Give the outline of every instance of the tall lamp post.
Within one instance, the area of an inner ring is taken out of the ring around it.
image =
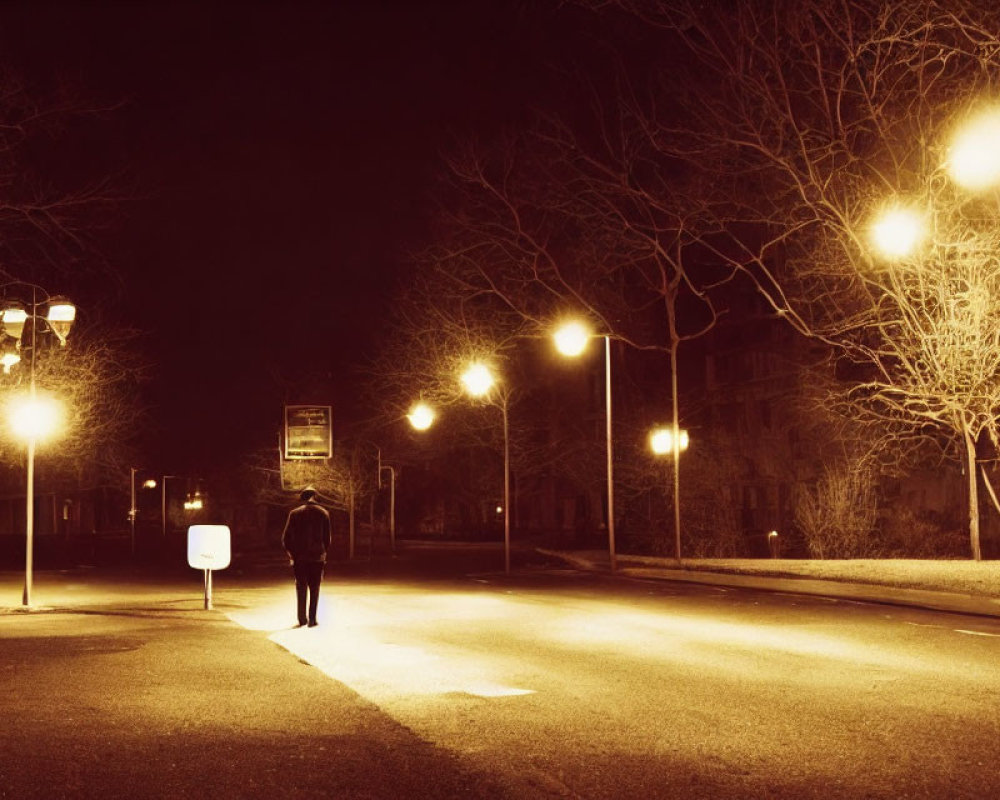
[[[35,363],[39,334],[51,333],[56,336],[60,346],[65,346],[70,329],[75,318],[75,306],[63,298],[49,298],[38,302],[36,287],[32,287],[32,297],[30,313],[21,303],[13,302],[7,303],[0,312],[0,320],[4,334],[14,340],[14,348],[5,350],[0,360],[4,373],[10,373],[12,367],[21,361],[20,351],[28,349],[28,393],[12,399],[9,409],[9,421],[14,434],[25,440],[27,446],[25,579],[22,600],[22,606],[31,607],[33,583],[34,514],[34,462],[36,445],[54,434],[58,430],[61,414],[60,404],[52,396],[38,393],[35,378]],[[26,325],[30,331],[29,344],[25,345],[22,341]],[[39,313],[44,306],[45,316]]]
[[[604,334],[605,394],[606,475],[608,541],[610,568],[612,572],[616,571],[615,524],[614,505],[612,395],[610,336]],[[553,338],[558,351],[567,357],[576,357],[582,354],[593,335],[583,323],[573,321],[561,325],[555,332]]]
[[[506,392],[500,392],[499,402],[493,403],[501,409],[503,425],[504,494],[503,505],[504,529],[504,556],[505,572],[510,573],[510,464],[508,406]],[[496,384],[496,380],[490,368],[484,364],[476,362],[469,365],[461,375],[460,379],[465,392],[473,398],[485,399],[489,396]],[[419,431],[426,431],[434,423],[436,416],[434,409],[426,403],[421,401],[413,406],[407,416],[412,427]]]
[[[651,431],[649,439],[650,447],[654,454],[658,456],[672,454],[673,458],[673,478],[675,549],[675,556],[677,561],[681,561],[681,538],[679,490],[679,463],[680,453],[688,448],[689,442],[689,436],[687,431],[679,428],[676,418],[671,426],[657,428]]]
[[[382,465],[381,450],[378,450],[377,484],[380,491],[382,487],[382,477],[383,471],[388,471],[390,478],[390,514],[389,519],[390,541],[390,553],[395,556],[395,505],[396,483],[396,471],[394,467],[389,465]]]
[[[995,206],[992,213],[965,207],[967,202],[982,203],[982,194],[1000,185],[1000,106],[994,103],[963,121],[953,133],[942,164],[934,170],[946,172],[951,181],[942,182],[931,172],[924,194],[913,197],[897,196],[874,218],[869,235],[876,257],[888,265],[888,283],[878,287],[901,305],[920,310],[914,314],[903,311],[903,341],[910,335],[905,326],[913,325],[919,341],[942,341],[930,348],[947,347],[953,336],[979,341],[978,322],[964,321],[962,315],[982,316],[990,331],[996,251]],[[966,407],[957,409],[950,425],[964,452],[970,544],[974,561],[981,560],[979,493],[977,478],[977,439],[996,418],[987,393],[979,394],[979,374],[969,385],[967,375],[952,379],[949,387],[976,385],[976,394],[962,391]],[[940,363],[938,351],[905,359],[916,365],[906,368],[919,372],[923,363]],[[933,324],[947,324],[947,334],[927,333],[925,317]],[[925,300],[928,282],[949,301]],[[979,356],[963,352],[962,363],[975,364]],[[985,480],[985,465],[979,465]],[[927,419],[918,411],[916,417]]]
[[[503,504],[504,530],[504,554],[505,572],[510,573],[510,467],[508,405],[506,392],[500,391],[499,403],[495,403],[501,410],[503,426],[504,495]],[[496,386],[496,379],[491,369],[481,362],[474,362],[468,366],[461,376],[461,381],[467,394],[474,398],[486,399]]]

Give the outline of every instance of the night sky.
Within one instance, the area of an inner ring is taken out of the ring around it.
[[[143,328],[154,371],[147,393],[154,409],[148,442],[164,468],[197,470],[238,454],[254,437],[279,428],[282,401],[333,402],[335,423],[356,414],[358,392],[350,369],[367,354],[391,298],[392,286],[410,252],[426,240],[429,196],[444,153],[458,138],[487,138],[528,113],[551,88],[554,39],[566,12],[542,2],[360,2],[312,3],[7,3],[0,12],[0,42],[8,64],[37,85],[70,84],[85,102],[112,109],[88,124],[69,157],[116,174],[129,193],[117,232],[100,243],[114,268],[125,276],[125,292],[115,296],[122,318]],[[333,381],[320,398],[305,387],[304,374]]]

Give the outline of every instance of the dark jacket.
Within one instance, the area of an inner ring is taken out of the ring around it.
[[[331,540],[331,524],[328,512],[313,499],[309,499],[290,512],[282,536],[282,545],[294,563],[325,563]]]

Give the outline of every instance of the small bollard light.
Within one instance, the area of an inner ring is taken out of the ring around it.
[[[771,558],[778,558],[780,546],[779,541],[779,533],[775,530],[773,530],[768,533],[768,545]]]
[[[212,601],[212,570],[228,568],[231,560],[230,529],[225,525],[203,525],[191,525],[188,530],[188,563],[193,568],[203,570],[205,591],[204,598],[204,608],[209,610],[213,608]]]

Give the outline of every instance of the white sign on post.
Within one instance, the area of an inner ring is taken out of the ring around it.
[[[188,531],[188,563],[192,568],[204,570],[205,584],[204,609],[212,609],[212,570],[223,569],[229,566],[231,559],[230,528],[225,525],[191,525]]]

